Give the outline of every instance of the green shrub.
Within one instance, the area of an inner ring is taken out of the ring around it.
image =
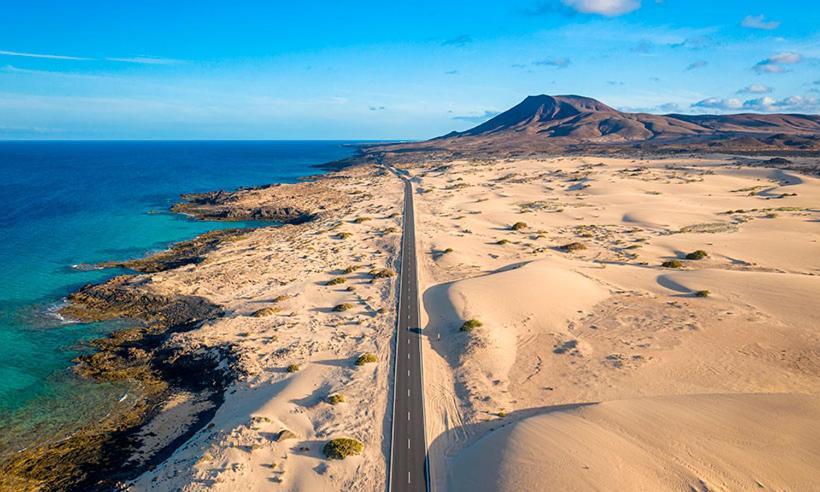
[[[518,231],[527,228],[527,224],[524,222],[520,222],[520,221],[515,223],[509,228],[514,231]]]
[[[385,268],[379,268],[370,270],[369,274],[374,278],[387,278],[395,276],[396,272],[391,269]]]
[[[502,239],[498,241],[494,244],[501,245],[505,245],[509,243],[510,241],[506,239]]]
[[[571,252],[578,251],[587,249],[586,245],[580,242],[574,242],[561,246],[562,251]]]
[[[298,364],[290,364],[287,368],[287,372],[290,373],[294,373],[300,370],[300,365]]]
[[[344,284],[347,280],[347,279],[343,277],[337,277],[327,282],[326,285],[330,286],[335,285]]]
[[[343,271],[344,274],[349,274],[353,273],[359,269],[360,267],[356,265],[352,265],[345,268]]]
[[[323,448],[323,454],[330,459],[344,459],[348,456],[361,454],[364,449],[364,444],[355,439],[347,438],[336,438],[326,443]]]
[[[453,252],[454,251],[453,248],[452,248],[449,247],[442,251],[442,254],[448,254]]]
[[[683,267],[684,266],[682,262],[676,259],[674,260],[669,260],[665,261],[660,265],[665,268],[669,268],[678,269]]]
[[[266,307],[258,310],[252,313],[251,316],[256,317],[266,317],[275,314],[281,310],[275,307]]]
[[[698,297],[707,297],[711,294],[709,290],[700,290],[695,292],[695,296]]]
[[[468,332],[468,333],[472,331],[476,328],[480,327],[484,324],[482,322],[476,319],[465,320],[460,329],[460,330],[464,332]]]
[[[354,308],[353,304],[349,303],[341,303],[343,304],[336,305],[333,309],[333,311],[338,312],[342,312],[347,311]]]
[[[685,259],[690,260],[700,260],[707,257],[709,255],[703,250],[696,250],[696,251],[686,254]]]
[[[329,395],[327,399],[328,403],[335,405],[340,403],[345,402],[345,398],[343,394],[337,393],[335,394]]]
[[[378,361],[377,355],[370,353],[364,353],[359,356],[354,363],[358,366],[361,366],[370,363],[374,363]]]

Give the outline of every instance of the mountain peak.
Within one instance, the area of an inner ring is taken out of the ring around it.
[[[614,109],[592,98],[574,95],[567,95],[553,96],[543,94],[527,96],[522,102],[482,124],[465,132],[464,135],[477,135],[511,129],[521,130],[531,125],[569,118],[585,113],[606,112],[617,112]]]

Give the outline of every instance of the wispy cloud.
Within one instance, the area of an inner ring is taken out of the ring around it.
[[[784,73],[786,70],[784,65],[791,65],[796,64],[802,61],[802,55],[794,52],[781,52],[757,63],[757,64],[751,68],[758,73],[766,73],[770,74],[777,73]]]
[[[463,46],[469,44],[473,42],[473,37],[467,34],[463,34],[444,40],[441,44],[445,46]]]
[[[738,94],[765,94],[770,93],[774,90],[772,88],[766,85],[762,84],[752,84],[746,87],[735,92]]]
[[[63,55],[47,54],[32,53],[12,51],[4,50],[0,50],[0,55],[5,56],[9,56],[22,57],[46,59],[63,60],[82,61],[86,61],[93,60],[90,58],[80,57]]]
[[[139,56],[135,57],[111,57],[104,59],[108,61],[139,64],[156,65],[170,65],[182,63],[182,60],[163,58]]]
[[[464,121],[474,123],[479,123],[487,120],[499,114],[499,112],[486,110],[483,114],[475,115],[460,115],[451,117],[453,120]]]
[[[458,75],[460,72],[457,70],[450,70],[445,72],[446,75]]]
[[[765,30],[770,30],[777,29],[780,25],[780,21],[766,20],[764,15],[756,15],[758,16],[749,15],[742,20],[741,25],[747,28]]]
[[[686,67],[687,72],[688,71],[695,70],[701,68],[702,68],[708,65],[708,62],[704,60],[699,60],[692,63]]]
[[[385,106],[369,106],[368,110],[369,109],[371,111],[382,111],[386,109]]]
[[[540,60],[531,62],[534,65],[539,66],[543,66],[554,67],[563,69],[569,66],[571,62],[568,58],[564,57],[560,57],[558,58],[553,58]]]

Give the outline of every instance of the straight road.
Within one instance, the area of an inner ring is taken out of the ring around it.
[[[416,247],[414,222],[413,189],[410,180],[402,176],[405,186],[405,194],[399,294],[394,382],[394,397],[391,460],[388,490],[392,492],[427,491],[426,444],[424,421],[424,404],[422,388],[421,333],[419,322],[419,307]]]

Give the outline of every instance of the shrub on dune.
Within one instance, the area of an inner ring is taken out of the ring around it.
[[[369,274],[374,278],[387,278],[395,276],[396,272],[390,269],[386,268],[379,268],[370,270]]]
[[[326,285],[330,286],[342,284],[346,282],[346,279],[343,277],[337,277],[327,282]]]
[[[567,252],[571,252],[583,250],[587,249],[586,245],[580,242],[574,242],[567,244],[560,247],[560,249]]]
[[[669,260],[665,261],[660,265],[665,268],[679,269],[683,267],[684,266],[682,262],[678,260],[674,259],[676,260]]]
[[[347,311],[354,308],[353,304],[349,303],[341,303],[343,304],[336,305],[333,309],[333,311],[338,312],[342,312]]]
[[[524,222],[520,222],[520,221],[515,223],[509,228],[514,231],[518,231],[527,228],[527,224]]]
[[[329,396],[328,396],[327,400],[329,404],[335,405],[341,403],[345,401],[345,398],[343,394],[337,393]]]
[[[299,371],[300,369],[300,365],[298,364],[290,364],[287,368],[287,372],[290,373],[294,373]]]
[[[370,353],[364,353],[359,356],[354,363],[358,366],[361,366],[370,363],[374,363],[378,361],[377,355]]]
[[[323,448],[323,454],[330,459],[345,459],[347,456],[358,455],[362,453],[364,449],[364,444],[355,439],[349,438],[338,438],[328,441]]]
[[[696,250],[696,251],[689,253],[685,255],[685,259],[690,260],[700,260],[707,257],[709,255],[703,250]]]
[[[476,319],[465,320],[461,327],[459,331],[468,332],[472,332],[476,328],[480,327],[484,324],[482,322]]]
[[[709,296],[711,294],[709,290],[700,290],[695,292],[695,296],[704,298]]]

